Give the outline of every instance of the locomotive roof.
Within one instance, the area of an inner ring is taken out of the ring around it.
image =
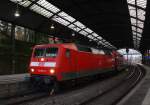
[[[93,48],[89,46],[82,45],[74,43],[58,43],[60,44],[57,43],[55,44],[47,44],[35,45],[34,48],[41,47],[46,47],[51,46],[56,47],[60,46],[66,48],[75,50],[79,50],[78,47],[80,46],[88,48]],[[109,50],[108,49],[102,48],[101,49],[105,50]],[[99,49],[100,48],[94,48],[95,49]]]
[[[34,48],[43,47],[47,47],[52,46],[56,47],[60,46],[66,48],[76,50],[78,50],[75,43],[62,43],[64,44],[60,43],[62,44],[45,44],[39,45],[35,45]]]

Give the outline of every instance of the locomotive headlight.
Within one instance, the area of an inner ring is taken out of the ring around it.
[[[39,59],[42,61],[44,61],[44,58]]]
[[[32,72],[36,71],[32,68],[31,71]]]
[[[50,69],[49,71],[52,75],[53,73],[54,75],[55,71],[54,69]]]

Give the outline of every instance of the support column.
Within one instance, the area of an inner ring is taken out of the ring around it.
[[[11,62],[12,66],[12,72],[10,73],[14,74],[15,72],[16,67],[15,66],[15,26],[16,25],[12,24],[11,33],[11,45],[12,43],[11,47],[12,49],[11,50],[12,56],[12,60],[11,58],[12,62],[12,64]]]

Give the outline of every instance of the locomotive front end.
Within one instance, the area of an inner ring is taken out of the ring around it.
[[[58,52],[58,47],[54,47],[48,46],[50,47],[44,46],[38,46],[40,47],[35,47],[33,50],[32,56],[29,68],[29,71],[31,75],[31,80],[37,81],[39,82],[43,82],[47,84],[50,83],[56,79],[56,75],[57,65],[56,67],[57,62]]]

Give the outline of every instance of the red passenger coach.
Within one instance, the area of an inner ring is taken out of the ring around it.
[[[102,50],[104,49],[99,50],[92,48],[74,44],[72,43],[64,44],[54,44],[40,45],[36,45],[33,49],[33,51],[29,68],[30,70],[31,78],[37,80],[43,81],[47,83],[50,83],[54,81],[61,81],[70,80],[87,76],[95,75],[101,73],[109,71],[114,70],[116,65],[115,58],[109,50]]]

